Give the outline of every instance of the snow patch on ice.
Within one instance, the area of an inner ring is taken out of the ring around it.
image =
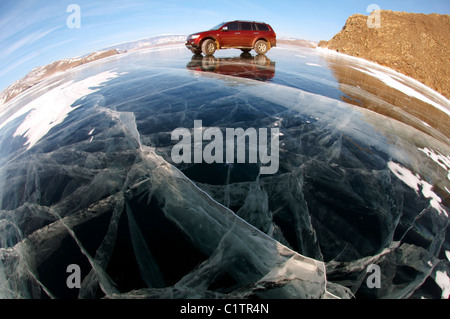
[[[450,181],[450,156],[445,156],[440,153],[425,147],[424,149],[419,148],[419,151],[423,152],[425,154],[431,159],[444,169],[447,171],[447,177]]]
[[[309,66],[322,67],[321,65],[313,63],[304,63]]]
[[[91,130],[88,134],[88,136],[91,136],[89,142],[90,144],[93,140],[94,138],[94,136],[92,135],[95,130],[95,128]]]
[[[439,214],[442,214],[448,217],[446,210],[441,206],[442,200],[433,190],[433,186],[425,181],[417,174],[414,175],[411,171],[399,164],[390,161],[388,164],[389,169],[404,183],[411,188],[418,194],[421,186],[422,190],[422,194],[425,198],[430,199],[430,205],[437,210]]]
[[[119,74],[114,70],[109,70],[98,74],[77,82],[70,81],[47,92],[37,98],[23,107],[6,121],[9,122],[24,114],[29,113],[21,125],[16,130],[13,136],[22,136],[28,140],[23,145],[28,145],[27,149],[31,148],[54,127],[64,121],[68,114],[77,108],[71,105],[80,98],[87,95],[98,91],[102,83],[117,77]]]
[[[445,254],[448,260],[450,261],[450,251],[445,251]]]
[[[448,276],[446,271],[437,271],[436,273],[435,280],[438,286],[442,289],[442,293],[441,297],[444,299],[449,299],[450,293],[450,279]]]

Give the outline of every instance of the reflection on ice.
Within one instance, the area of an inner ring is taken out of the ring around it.
[[[450,273],[448,258],[449,148],[446,133],[447,114],[422,101],[411,99],[411,108],[433,110],[419,119],[402,109],[406,95],[395,90],[383,95],[389,88],[375,78],[355,69],[353,63],[335,63],[310,50],[279,49],[271,51],[269,58],[277,63],[277,72],[271,62],[260,71],[271,73],[262,76],[254,60],[246,61],[225,55],[212,62],[195,60],[183,49],[172,48],[131,52],[106,61],[99,61],[48,81],[52,87],[34,87],[1,115],[0,140],[0,296],[12,298],[235,298],[329,298],[338,297],[401,298],[440,297],[446,287],[443,275]],[[279,171],[272,175],[259,175],[260,163],[174,163],[170,154],[176,142],[171,140],[171,132],[178,128],[194,128],[194,121],[201,121],[205,129],[215,128],[225,134],[227,128],[276,128],[280,131]],[[44,121],[42,126],[31,125],[26,116],[44,110],[42,101],[52,96],[65,96],[58,116]],[[81,290],[71,290],[66,287],[67,265],[76,263],[82,270]],[[365,283],[367,266],[378,264],[382,270],[382,289],[370,289]],[[207,67],[211,72],[191,72]]]
[[[387,85],[400,91],[404,93],[409,96],[416,98],[424,102],[434,106],[446,114],[450,116],[450,109],[433,101],[417,91],[410,87],[402,83],[400,78],[394,75],[390,75],[385,72],[369,68],[365,70],[357,67],[352,67],[357,70],[369,75],[377,78]]]
[[[448,115],[450,108],[450,102],[446,98],[417,81],[388,68],[358,58],[350,57],[328,50],[319,48],[318,52],[325,58],[339,83],[342,94],[341,99],[346,102],[375,111],[413,127],[449,145],[450,128],[447,123]]]
[[[217,58],[213,56],[208,56],[194,55],[186,67],[189,70],[205,72],[211,72],[224,75],[239,77],[263,81],[267,81],[271,79],[275,76],[275,62],[272,62],[267,56],[263,55],[252,56],[250,53],[244,54],[239,57],[235,57]]]

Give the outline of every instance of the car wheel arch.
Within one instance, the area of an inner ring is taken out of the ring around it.
[[[203,42],[209,39],[213,40],[214,41],[215,41],[217,49],[220,49],[220,44],[218,40],[212,36],[208,36],[208,37],[203,38],[200,43],[200,47],[202,46]]]
[[[271,44],[269,40],[265,38],[261,37],[262,38],[256,38],[252,44],[252,47],[254,47],[256,43],[260,40],[262,40],[266,42],[268,45],[270,50],[271,46]]]

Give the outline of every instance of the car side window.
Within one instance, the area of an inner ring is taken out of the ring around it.
[[[227,26],[229,31],[237,31],[238,29],[238,22],[231,22],[226,25]]]
[[[257,25],[258,31],[270,31],[268,26],[264,24],[258,23]]]
[[[252,23],[248,22],[241,22],[241,30],[244,31],[251,31],[252,29]]]

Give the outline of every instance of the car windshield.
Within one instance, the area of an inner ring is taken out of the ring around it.
[[[226,22],[223,22],[210,29],[211,30],[216,30],[223,26]]]

